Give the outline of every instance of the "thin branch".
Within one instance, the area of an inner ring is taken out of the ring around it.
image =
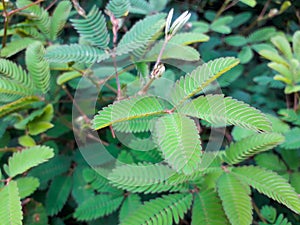
[[[66,93],[70,99],[71,100],[78,111],[83,117],[86,123],[89,124],[90,124],[90,120],[86,115],[81,109],[78,105],[76,101],[75,101],[73,97],[65,85],[62,86],[63,89]]]
[[[55,5],[58,0],[56,0],[52,1],[52,3],[44,10],[48,10],[47,11],[52,7]]]
[[[252,201],[252,204],[255,211],[258,216],[262,222],[267,223],[267,222],[261,214],[259,209],[255,203],[256,202]]]
[[[7,15],[10,16],[14,15],[14,14],[30,7],[34,5],[36,5],[44,1],[45,0],[39,0],[37,1],[32,3],[25,6],[21,8],[16,9],[9,12],[8,13]]]
[[[163,44],[157,59],[155,64],[151,73],[152,74],[156,68],[157,68],[160,63],[164,52],[167,44],[172,37],[171,34],[170,36],[166,36]],[[151,77],[147,84],[138,92],[139,95],[143,95],[147,92],[151,85],[154,81],[156,79],[155,75],[154,77]]]
[[[86,18],[86,13],[84,9],[80,6],[78,0],[72,0],[73,5],[75,9],[78,13],[80,15],[85,18]]]

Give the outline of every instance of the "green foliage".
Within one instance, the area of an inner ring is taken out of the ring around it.
[[[211,190],[208,190],[197,193],[194,198],[192,216],[192,225],[202,224],[205,225],[211,224],[220,225],[229,224],[226,218],[224,211],[223,211],[220,199],[218,197],[217,193]]]
[[[99,195],[86,200],[77,208],[74,214],[74,217],[81,221],[84,220],[91,220],[110,214],[118,209],[118,208],[123,200],[123,196],[114,196],[108,195],[102,194],[104,195]]]
[[[72,7],[71,3],[67,0],[65,0],[60,2],[59,3],[53,13],[51,20],[50,29],[50,36],[51,40],[56,40],[56,39],[61,31],[64,27],[68,18]]]
[[[21,174],[25,172],[29,169],[38,165],[48,160],[54,156],[53,149],[50,148],[46,146],[36,146],[24,150],[20,152],[14,153],[12,157],[10,157],[8,161],[8,165],[4,165],[5,170],[8,175],[12,178],[19,174]]]
[[[292,187],[288,184],[286,180],[277,174],[273,172],[262,169],[258,167],[248,166],[250,167],[245,167],[235,168],[233,171],[235,175],[236,175],[244,182],[256,189],[260,192],[277,201],[285,205],[298,214],[300,211],[300,200],[297,194]]]
[[[265,50],[260,51],[259,54],[265,58],[272,61],[272,62],[267,65],[278,73],[274,77],[275,80],[281,81],[286,84],[285,93],[288,94],[295,93],[300,90],[299,81],[300,81],[299,74],[299,66],[300,64],[298,48],[300,38],[299,31],[294,34],[293,39],[293,49],[292,49],[288,39],[285,35],[278,35],[270,39],[273,44],[280,52],[276,51],[276,53]]]
[[[11,182],[4,187],[4,188],[0,189],[0,200],[1,198],[0,205],[0,220],[2,221],[3,225],[21,225],[23,216],[22,215],[22,211],[20,198],[17,184],[15,181],[11,181]]]
[[[232,143],[229,147],[225,149],[225,161],[230,164],[235,164],[243,161],[251,156],[252,156],[261,152],[266,151],[273,148],[284,141],[284,139],[282,135],[274,133],[268,133],[266,134],[258,134],[247,137],[241,140],[236,143]]]
[[[48,215],[56,215],[62,208],[66,202],[71,190],[72,186],[72,182],[71,177],[67,176],[58,176],[53,180],[47,193],[46,200],[45,204]],[[58,187],[60,188],[58,190],[57,186]]]
[[[16,180],[20,197],[21,199],[25,198],[29,196],[38,188],[40,184],[38,179],[33,177],[24,177]]]
[[[128,13],[129,8],[129,4],[130,4],[128,0],[112,0],[107,4],[106,9],[110,12],[117,18],[119,18],[127,15]]]
[[[87,15],[84,19],[71,19],[72,24],[77,31],[80,35],[82,39],[86,41],[93,46],[94,46],[105,49],[108,45],[109,39],[108,30],[107,32],[106,22],[105,18],[101,12],[94,6]]]
[[[154,134],[157,144],[162,152],[164,158],[169,165],[175,170],[180,173],[188,175],[199,169],[200,164],[201,152],[202,148],[197,129],[194,121],[187,117],[179,114],[173,114],[164,116],[156,121],[154,127]]]
[[[192,203],[192,194],[171,194],[163,197],[154,199],[144,203],[144,204],[135,211],[135,213],[129,215],[121,224],[124,225],[128,224],[133,225],[145,224],[149,223],[154,224],[160,224],[173,225],[173,219],[175,223],[178,223],[180,218],[183,218],[184,214],[185,214]]]
[[[242,225],[251,224],[252,218],[252,208],[250,194],[250,188],[237,179],[233,174],[229,173],[224,173],[219,179],[217,184],[218,188],[218,193],[221,199],[224,210],[231,224],[240,224]]]

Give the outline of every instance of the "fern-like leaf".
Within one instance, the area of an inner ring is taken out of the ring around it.
[[[300,62],[300,31],[298,31],[294,33],[293,38],[293,49],[296,60],[297,58]]]
[[[8,95],[15,95],[19,97],[23,97],[34,94],[33,93],[33,90],[29,88],[24,86],[13,80],[5,78],[6,77],[0,77],[0,93]]]
[[[267,118],[258,110],[252,107],[247,104],[240,101],[235,100],[230,97],[224,97],[224,95],[209,95],[205,96],[201,96],[188,103],[180,108],[179,111],[183,114],[190,116],[199,118],[207,121],[215,126],[223,126],[227,124],[234,125],[249,129],[256,131],[271,131],[271,124]]]
[[[93,122],[93,128],[97,130],[111,125],[120,122],[141,118],[157,115],[164,114],[165,105],[166,104],[159,99],[151,96],[145,97],[138,97],[132,98],[128,100],[125,100],[112,104],[98,112],[98,115],[95,116]]]
[[[243,167],[235,168],[232,170],[237,177],[241,180],[259,191],[259,192],[264,194],[276,201],[283,204],[289,208],[296,213],[300,213],[300,200],[297,194],[288,182],[284,178],[277,174],[271,171],[266,170],[258,167],[250,166],[245,166]]]
[[[162,225],[160,224],[169,225],[173,225],[173,219],[176,224],[179,223],[179,219],[182,218],[192,204],[192,194],[173,194],[154,199],[149,201],[145,203],[141,206],[132,214],[125,218],[121,223],[121,225],[139,225],[143,224]]]
[[[153,5],[149,4],[150,3],[144,0],[129,0],[130,2],[129,12],[133,13],[146,15],[150,13],[152,10],[153,12],[152,6]]]
[[[182,103],[189,98],[203,90],[206,87],[213,81],[226,72],[238,64],[239,60],[235,58],[231,57],[221,58],[209,62],[196,68],[191,74],[188,74],[177,81],[175,85],[172,89],[170,93],[170,97],[175,105]]]
[[[39,180],[37,178],[33,177],[23,177],[16,180],[18,187],[20,198],[22,199],[30,195],[38,188],[39,184]]]
[[[34,96],[30,96],[22,98],[21,98],[15,101],[8,104],[6,104],[2,106],[0,106],[0,118],[5,116],[13,112],[19,111],[25,109],[31,105],[32,103],[37,102],[40,100],[38,97]]]
[[[71,19],[72,24],[77,31],[83,39],[92,45],[101,48],[105,48],[108,46],[109,40],[109,36],[106,25],[106,21],[104,16],[99,9],[95,6],[94,6],[87,15],[86,18],[82,19]]]
[[[61,63],[70,62],[74,62],[90,64],[97,62],[98,63],[110,57],[110,55],[102,50],[99,49],[88,45],[70,44],[72,45],[65,45],[49,47],[46,52],[45,57],[47,59],[52,62],[57,62]]]
[[[47,182],[57,176],[67,172],[70,168],[71,161],[68,157],[60,155],[58,155],[53,158],[47,162],[36,167],[29,171],[28,175],[36,177],[39,179],[41,186],[45,188],[45,185],[47,188]]]
[[[116,18],[120,18],[127,15],[129,10],[130,3],[129,0],[110,0],[106,7],[106,9],[112,13]]]
[[[20,52],[28,47],[28,45],[35,41],[34,39],[27,37],[23,37],[25,38],[20,38],[12,41],[8,43],[5,47],[1,49],[1,53],[0,56],[5,58],[10,57]]]
[[[183,185],[171,185],[166,182],[167,178],[174,172],[171,168],[165,165],[153,164],[140,164],[138,165],[128,165],[120,166],[114,169],[108,178],[110,180],[111,184],[119,188],[135,193],[158,193],[168,191],[172,192],[184,189],[187,189],[187,187]]]
[[[230,173],[224,173],[218,180],[217,186],[218,188],[218,193],[222,201],[222,204],[226,214],[231,224],[238,225],[250,225],[252,221],[252,207],[250,195],[250,187],[238,180],[235,176]]]
[[[26,51],[26,59],[25,57],[27,68],[32,79],[34,85],[37,90],[43,92],[41,93],[45,93],[48,91],[50,83],[50,71],[49,64],[44,58],[45,50],[41,42],[35,42],[28,46],[28,47]]]
[[[98,195],[85,201],[75,210],[74,217],[77,219],[81,221],[87,221],[95,219],[109,214],[117,210],[123,200],[123,196]]]
[[[170,166],[178,172],[182,172],[187,175],[192,173],[199,168],[200,163],[201,159],[201,151],[202,149],[199,135],[194,121],[189,118],[179,114],[170,114],[172,115],[167,115],[157,120],[154,126],[154,133],[155,141],[159,147],[162,152],[165,159]]]
[[[17,184],[15,181],[11,181],[8,185],[1,189],[0,190],[0,200],[1,198],[0,205],[0,220],[2,225],[22,225],[22,222],[23,216],[20,198],[18,190]]]
[[[131,214],[134,214],[138,207],[142,206],[142,204],[140,196],[136,194],[130,194],[125,200],[123,204],[122,203],[122,208],[120,209],[119,218],[121,224],[123,220]]]
[[[62,29],[63,29],[68,18],[72,7],[72,6],[70,2],[70,1],[66,0],[59,2],[59,3],[56,7],[51,18],[50,31],[50,36],[51,40],[55,40],[59,34]]]
[[[50,23],[51,21],[49,16],[48,11],[37,5],[33,5],[25,9],[24,11],[30,13],[34,21],[34,23],[38,28],[45,36],[49,37],[50,33]],[[27,6],[31,4],[32,4],[32,2],[28,0],[18,0],[17,3],[18,8],[26,7]]]
[[[201,191],[195,195],[194,200],[192,212],[192,225],[225,225],[229,224],[223,210],[221,202],[216,192],[215,192],[211,190],[204,190],[206,191]]]
[[[195,43],[201,42],[205,42],[209,40],[209,36],[205,35],[206,34],[198,33],[187,32],[185,33],[179,33],[174,36],[170,41],[170,43],[173,43],[181,45],[189,45]]]
[[[4,165],[4,167],[6,172],[11,178],[23,173],[29,169],[42,163],[45,162],[54,156],[53,149],[50,148],[46,146],[36,146],[26,149],[22,150],[24,151],[14,153],[9,159],[8,161],[8,165]]]
[[[273,37],[276,30],[274,27],[265,27],[261,29],[257,29],[256,31],[249,35],[248,40],[249,42],[254,43],[265,41],[269,40],[272,36]]]
[[[5,77],[10,79],[19,84],[28,88],[28,89],[32,89],[34,87],[30,78],[27,74],[25,70],[20,66],[11,61],[4,59],[0,59],[0,71],[1,75],[4,75]]]
[[[48,215],[56,215],[63,207],[67,200],[71,190],[72,186],[72,180],[70,176],[58,176],[53,180],[47,193],[45,204]]]
[[[285,36],[284,36],[279,35],[272,38],[271,39],[272,42],[279,50],[287,59],[292,59],[293,57],[292,50],[289,42]]]
[[[273,148],[284,141],[284,137],[280,134],[274,133],[268,133],[264,134],[256,134],[249,137],[243,139],[235,143],[232,143],[229,147],[225,149],[225,162],[229,163],[230,164],[234,164],[239,163],[252,156],[256,154]]]
[[[148,17],[138,22],[123,36],[118,45],[117,50],[125,46],[128,48],[128,46],[136,46],[137,48],[133,48],[133,55],[138,58],[144,55],[146,49],[151,42],[151,41],[156,35],[163,27],[165,23],[165,14],[157,14]]]

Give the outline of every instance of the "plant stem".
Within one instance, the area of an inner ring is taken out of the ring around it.
[[[167,44],[172,37],[173,36],[166,36],[163,44],[157,59],[155,64],[151,73],[151,75],[156,68],[157,68],[160,63],[164,52]],[[157,77],[151,77],[147,84],[138,92],[138,95],[142,95],[146,94],[152,83],[153,83],[156,78]]]
[[[4,24],[4,28],[2,40],[2,47],[3,49],[6,45],[7,39],[7,31],[9,23],[11,17],[18,12],[19,12],[32,6],[44,1],[45,0],[39,0],[23,7],[21,8],[16,9],[9,12],[7,11],[5,3],[5,0],[2,0],[3,10]]]
[[[226,0],[218,11],[214,19],[215,20],[219,18],[223,12],[224,12],[238,3],[239,1],[236,0],[231,2],[231,0]]]
[[[262,222],[267,223],[267,222],[261,214],[259,209],[255,203],[256,202],[252,201],[252,204],[255,211]]]
[[[80,113],[87,124],[90,124],[90,120],[86,115],[81,109],[78,105],[76,101],[75,101],[73,97],[65,85],[62,86],[63,89],[66,93],[70,99],[71,100],[78,111]]]
[[[295,92],[294,95],[294,108],[293,106],[294,111],[297,111],[298,109],[298,99],[299,97],[297,92]]]

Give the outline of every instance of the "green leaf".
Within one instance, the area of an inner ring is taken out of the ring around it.
[[[78,206],[78,207],[75,211],[74,216],[77,220],[82,221],[88,221],[93,220],[97,218],[102,217],[111,213],[117,210],[123,200],[123,196],[111,196],[103,194],[102,195],[98,195],[89,199],[88,199]]]
[[[224,97],[224,95],[219,95],[211,95],[201,96],[197,98],[186,104],[179,109],[180,113],[190,116],[199,118],[207,121],[215,126],[225,126],[226,124],[235,125],[255,131],[271,131],[271,125],[267,118],[258,110],[252,107],[247,104],[240,101],[235,100],[230,97]]]
[[[167,182],[167,178],[171,176],[175,171],[169,167],[165,165],[157,164],[152,164],[144,163],[136,165],[135,164],[125,165],[117,167],[110,173],[108,178],[113,186],[126,190],[133,193],[145,193],[143,194],[165,192],[167,191],[172,192],[187,188],[182,185],[172,185]]]
[[[71,191],[72,185],[72,178],[69,176],[58,176],[53,180],[47,193],[45,203],[47,214],[51,216],[55,215],[59,212],[60,212],[66,202]]]
[[[286,149],[296,149],[300,147],[300,142],[299,138],[300,132],[300,128],[296,127],[285,133],[285,142],[280,146]]]
[[[278,156],[273,153],[264,153],[258,155],[254,158],[257,165],[258,165],[261,167],[265,168],[269,170],[273,170],[275,171],[282,172],[287,170],[287,168],[283,161]]]
[[[261,212],[262,215],[268,222],[273,223],[275,222],[277,215],[276,209],[273,207],[265,205],[265,206],[262,207]]]
[[[169,42],[170,43],[172,43],[180,45],[189,45],[194,43],[203,42],[207,42],[209,40],[209,36],[205,35],[205,34],[189,32],[185,32],[187,33],[179,33],[174,36]]]
[[[211,190],[203,190],[205,191],[201,191],[195,195],[193,204],[192,215],[192,221],[191,225],[225,225],[229,224],[222,207],[222,205],[217,193]]]
[[[222,17],[221,17],[214,21],[211,25],[211,29],[216,32],[224,34],[229,34],[231,32],[231,28],[226,24],[228,24],[232,22],[233,18],[232,16],[224,16]]]
[[[218,193],[221,199],[224,210],[231,224],[246,225],[250,225],[252,221],[252,205],[250,196],[250,188],[246,185],[237,179],[233,174],[229,173],[224,173],[219,179],[217,185],[218,189]]]
[[[240,0],[241,2],[251,7],[255,7],[257,3],[256,0]]]
[[[155,11],[159,11],[164,10],[168,2],[168,0],[159,0],[161,1],[153,0],[149,0],[149,2],[153,9],[155,9]]]
[[[245,138],[235,143],[232,143],[229,147],[225,149],[225,153],[224,157],[225,161],[226,162],[230,164],[236,164],[242,162],[248,158],[252,156],[261,152],[266,151],[273,148],[284,141],[284,137],[280,134],[274,133],[267,133],[265,134],[256,134]]]
[[[48,122],[40,121],[42,122],[31,122],[28,124],[29,132],[30,135],[37,135],[41,133],[43,133],[50,129],[54,127],[54,125]]]
[[[291,186],[293,187],[298,194],[300,194],[300,172],[294,172],[296,173],[292,173],[290,177]]]
[[[60,1],[56,7],[51,18],[50,31],[50,36],[51,40],[55,40],[60,32],[64,27],[69,16],[70,12],[72,8],[72,4],[67,0],[63,1]]]
[[[38,178],[42,187],[40,188],[46,188],[43,186],[46,186],[48,181],[52,179],[57,176],[67,172],[70,168],[71,161],[69,157],[62,155],[57,155],[52,159],[45,163],[36,167],[29,171],[28,175],[33,176]]]
[[[265,27],[261,29],[259,29],[249,35],[248,40],[251,43],[256,43],[260,42],[267,41],[272,37],[273,37],[276,32],[276,29],[273,27]]]
[[[189,61],[196,61],[200,59],[200,55],[198,51],[191,47],[177,44],[170,42],[169,42],[165,48],[161,59],[175,59]],[[161,41],[156,44],[153,47],[145,56],[144,61],[156,61],[159,54],[163,45],[163,41]]]
[[[155,97],[149,96],[144,97],[137,97],[129,99],[130,100],[125,100],[112,104],[98,112],[98,115],[95,116],[93,122],[93,128],[97,130],[111,125],[115,123],[141,118],[157,115],[164,114],[165,106],[161,99]]]
[[[117,50],[125,47],[126,49],[131,48],[132,53],[135,57],[139,58],[145,54],[146,50],[150,43],[152,43],[152,39],[161,31],[165,24],[165,20],[166,14],[158,14],[150,16],[149,16],[144,19],[139,21],[123,36],[118,45]]]
[[[285,36],[281,36],[279,35],[272,38],[271,37],[271,41],[287,59],[292,59],[293,57],[293,55],[291,47],[289,42]]]
[[[27,47],[26,53],[26,57],[25,59],[27,68],[29,72],[29,74],[32,78],[35,88],[43,93],[45,93],[49,90],[50,86],[50,71],[49,64],[44,58],[45,50],[43,44],[40,42],[35,42],[31,44]]]
[[[80,35],[81,38],[86,41],[90,44],[97,47],[102,48],[107,48],[108,46],[109,40],[109,36],[108,31],[106,25],[106,20],[104,16],[100,10],[95,6],[93,6],[93,7],[89,12],[84,19],[71,19],[72,24],[77,31]]]
[[[106,9],[112,13],[116,18],[120,18],[127,15],[128,13],[130,4],[128,0],[110,0],[106,7]]]
[[[227,44],[232,46],[236,46],[237,47],[242,46],[247,44],[247,39],[244,37],[240,35],[231,35],[233,36],[229,36],[224,39]]]
[[[35,141],[31,136],[27,135],[22,135],[24,136],[20,136],[18,139],[19,144],[25,147],[31,147],[36,145]]]
[[[120,208],[119,219],[120,223],[122,223],[126,217],[131,216],[129,215],[134,214],[137,209],[142,206],[142,204],[140,196],[136,194],[129,194],[129,196],[127,197],[122,205],[121,210]]]
[[[20,52],[28,47],[28,45],[35,41],[34,39],[26,37],[24,37],[12,41],[8,43],[5,47],[1,49],[1,53],[0,56],[5,58],[10,57]]]
[[[298,31],[294,33],[293,38],[293,49],[296,60],[297,58],[300,62],[300,31]]]
[[[251,47],[247,46],[244,46],[240,52],[238,54],[238,58],[239,58],[241,63],[244,64],[248,63],[253,57],[253,55],[254,55],[252,50]]]
[[[66,72],[61,74],[57,79],[57,81],[56,81],[58,85],[60,85],[64,84],[69,81],[76,78],[80,77],[83,75],[80,72],[76,71],[72,71],[70,72]]]
[[[0,118],[5,116],[10,113],[22,110],[27,108],[33,103],[40,101],[40,99],[36,96],[27,96],[29,97],[25,97],[11,103],[1,106],[0,107]]]
[[[284,65],[289,66],[289,63],[282,57],[278,54],[273,51],[267,50],[263,50],[259,52],[260,55],[269,60],[274,62],[279,63]]]
[[[120,225],[131,225],[152,224],[156,224],[173,225],[173,219],[175,223],[178,224],[180,220],[188,210],[192,203],[192,194],[187,193],[185,194],[172,194],[163,196],[160,198],[153,199],[145,203],[140,207],[132,214],[125,218]]]
[[[300,214],[300,200],[297,194],[288,182],[283,178],[277,174],[273,172],[257,167],[251,166],[242,166],[244,167],[234,168],[233,171],[236,176],[244,182],[256,189],[261,193],[266,195],[271,198],[286,206],[293,211]]]
[[[21,202],[18,190],[17,183],[14,181],[10,181],[10,183],[0,190],[0,200],[1,198],[0,205],[0,220],[2,225],[22,225],[23,214],[22,211]]]
[[[154,126],[154,137],[156,142],[166,161],[170,166],[178,172],[183,173],[188,175],[192,173],[198,169],[201,161],[201,152],[202,148],[195,122],[191,119],[183,115],[177,114],[170,114],[172,115],[167,115],[157,120]]]
[[[23,177],[16,180],[19,192],[20,197],[21,199],[25,198],[29,196],[38,188],[40,184],[38,179],[34,177]]]
[[[54,156],[53,149],[50,148],[46,146],[37,146],[22,150],[21,152],[17,152],[12,155],[8,160],[8,167],[6,164],[6,171],[8,175],[12,178],[19,174],[23,173],[29,169],[42,163],[47,161]]]
[[[171,90],[169,96],[175,105],[181,104],[191,97],[197,94],[205,88],[212,82],[223,74],[228,71],[234,67],[239,63],[238,59],[231,57],[227,57],[225,58],[221,58],[214,60],[208,62],[196,68],[192,73],[180,78]]]
[[[80,63],[91,64],[96,62],[98,63],[110,57],[110,55],[104,51],[94,47],[86,45],[72,44],[70,45],[50,46],[47,50],[45,56],[45,58],[52,62],[57,62],[61,63],[66,62],[76,62]]]

